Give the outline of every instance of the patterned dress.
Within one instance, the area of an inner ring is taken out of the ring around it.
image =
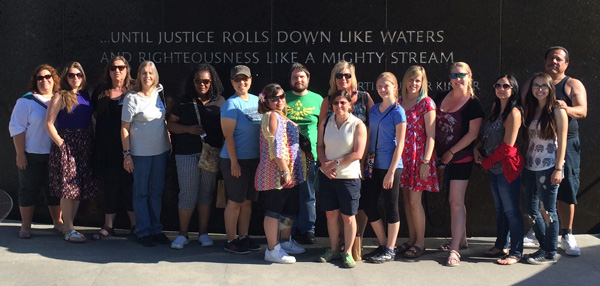
[[[304,182],[306,166],[306,159],[300,148],[299,141],[300,128],[294,122],[283,116],[279,113],[275,113],[278,119],[277,129],[274,136],[269,131],[269,119],[272,112],[270,111],[264,114],[262,118],[260,136],[260,162],[257,169],[255,177],[255,187],[257,191],[263,191],[286,188],[290,188]],[[288,166],[292,178],[291,182],[284,186],[281,183],[279,168],[273,159],[280,158],[288,162]]]
[[[425,114],[432,110],[437,110],[434,101],[428,97],[424,97],[410,109],[405,111],[407,122],[407,127],[405,139],[405,143],[402,157],[404,169],[400,181],[400,187],[406,187],[413,191],[419,192],[424,191],[439,192],[438,181],[435,160],[430,157],[429,170],[427,181],[420,179],[419,170],[425,147],[426,133],[424,119]],[[399,98],[399,102],[402,102],[402,98]]]

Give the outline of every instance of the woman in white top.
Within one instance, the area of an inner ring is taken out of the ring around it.
[[[326,212],[328,230],[331,248],[318,258],[321,263],[337,258],[343,258],[343,266],[349,268],[355,267],[355,263],[351,251],[357,229],[355,216],[358,211],[358,207],[360,196],[361,176],[360,163],[366,144],[367,135],[366,128],[363,122],[352,114],[351,95],[345,90],[339,90],[332,95],[329,100],[329,108],[333,110],[334,115],[329,117],[319,125],[317,145],[318,158],[321,164],[319,175],[320,185],[320,208]],[[344,228],[345,249],[343,255],[340,255],[339,244],[339,235],[340,231],[338,219],[341,212]]]
[[[528,257],[527,262],[536,265],[557,262],[556,257],[558,238],[559,224],[556,206],[558,189],[563,177],[563,166],[566,149],[568,118],[564,109],[553,108],[556,99],[555,88],[552,78],[544,73],[536,73],[532,78],[531,84],[526,96],[525,111],[525,124],[527,128],[525,166],[522,174],[525,191],[525,211],[533,221],[533,228],[536,237],[540,243],[540,249]],[[540,200],[550,217],[547,225],[539,211],[539,204]]]

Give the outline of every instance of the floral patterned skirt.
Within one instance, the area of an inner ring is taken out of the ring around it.
[[[98,192],[96,181],[92,173],[92,143],[91,138],[87,129],[59,129],[58,133],[64,140],[64,144],[60,147],[52,144],[49,157],[49,175],[50,191],[53,196],[62,198],[79,200],[93,198]]]

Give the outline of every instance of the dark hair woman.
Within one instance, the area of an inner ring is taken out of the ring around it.
[[[17,100],[12,112],[9,124],[10,135],[13,139],[16,153],[16,164],[18,169],[19,183],[19,208],[22,222],[18,238],[25,239],[31,238],[31,226],[37,202],[41,191],[44,195],[53,221],[55,230],[61,231],[63,223],[61,217],[60,200],[56,197],[50,195],[48,187],[48,161],[52,141],[45,130],[45,119],[47,106],[54,93],[59,89],[59,78],[55,69],[51,65],[43,64],[34,69],[29,82],[28,92]]]
[[[176,102],[168,118],[167,128],[171,133],[173,144],[173,152],[175,156],[180,193],[178,205],[179,219],[179,234],[171,244],[172,249],[182,249],[189,241],[188,230],[193,211],[197,207],[198,211],[199,233],[198,242],[205,247],[214,245],[212,240],[208,235],[208,226],[213,198],[217,182],[217,172],[210,171],[197,166],[203,146],[203,141],[213,147],[220,148],[224,142],[220,122],[220,110],[225,101],[222,95],[223,87],[219,77],[213,67],[209,64],[200,64],[195,67],[189,75],[185,84],[185,93]]]

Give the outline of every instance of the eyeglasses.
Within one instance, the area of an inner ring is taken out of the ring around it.
[[[272,103],[276,103],[281,100],[285,100],[285,94],[284,94],[277,96],[268,98]]]
[[[124,71],[126,68],[126,66],[111,66],[110,69],[110,71],[116,71],[118,69],[120,71]]]
[[[200,84],[209,85],[211,82],[211,80],[207,79],[195,79],[194,82],[195,84],[200,85]]]
[[[241,77],[237,77],[232,80],[237,83],[238,83],[242,81],[247,81],[251,78],[243,76],[242,76]]]
[[[347,101],[333,101],[332,105],[337,106],[335,105],[340,105],[344,106],[349,102]]]
[[[463,78],[469,74],[466,73],[451,73],[450,76],[451,79],[456,79],[457,77],[462,79]]]
[[[532,85],[533,90],[539,90],[537,89],[543,90],[544,90],[544,91],[549,89],[550,87],[548,85],[544,84],[543,85],[533,84],[533,87]]]
[[[53,77],[52,76],[51,74],[46,74],[48,75],[40,76],[42,75],[36,76],[36,80],[39,81],[43,81],[44,79],[49,80]]]
[[[513,87],[509,84],[501,84],[497,83],[492,86],[496,89],[508,89]]]
[[[80,79],[83,78],[83,74],[81,73],[68,73],[67,76],[69,79],[74,79],[76,77]]]
[[[341,79],[343,78],[347,79],[347,80],[352,78],[352,74],[348,73],[336,73],[335,76],[336,79]]]

